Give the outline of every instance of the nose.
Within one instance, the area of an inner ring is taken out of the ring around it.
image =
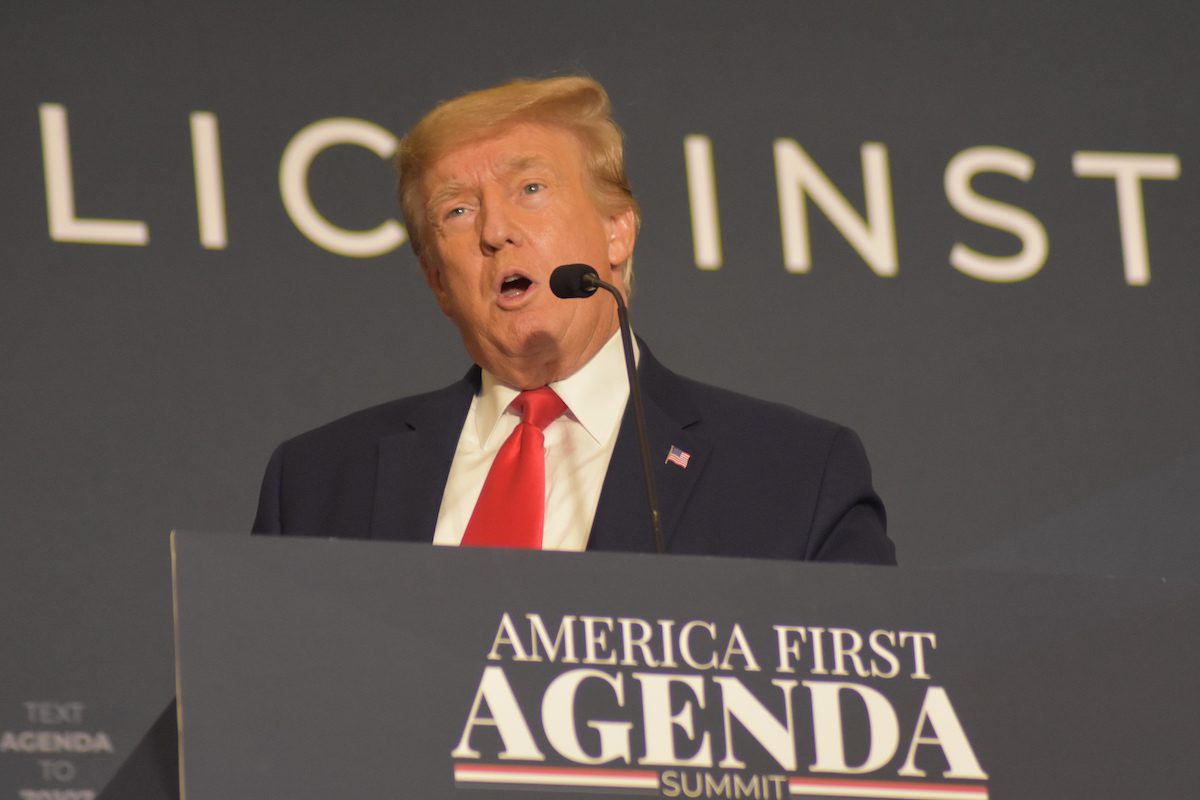
[[[509,205],[498,199],[484,200],[481,206],[479,216],[481,249],[485,255],[490,255],[506,247],[520,244],[519,226]]]

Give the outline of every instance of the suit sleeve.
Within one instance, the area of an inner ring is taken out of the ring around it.
[[[886,515],[882,501],[873,489],[869,462],[859,437],[850,429],[841,426],[834,435],[826,459],[809,542],[809,559],[819,561],[896,565],[895,546],[886,534]]]
[[[264,534],[283,535],[281,508],[283,445],[280,445],[273,453],[265,472],[261,487],[256,516],[252,530],[253,534]]]

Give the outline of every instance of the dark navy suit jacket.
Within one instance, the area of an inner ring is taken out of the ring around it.
[[[642,344],[639,375],[668,551],[673,553],[895,564],[894,547],[885,534],[884,508],[872,488],[868,461],[852,430],[780,405],[764,402],[679,377],[661,366]],[[432,542],[443,490],[470,400],[480,385],[478,368],[464,379],[443,390],[395,401],[354,414],[283,443],[275,452],[266,471],[254,528],[257,533]],[[653,551],[631,406],[625,415],[603,487],[588,546],[590,550]],[[172,702],[102,794],[100,800],[160,800],[179,797],[175,706]],[[665,461],[671,445],[691,455],[686,469]]]
[[[895,564],[894,547],[886,535],[884,507],[872,488],[869,465],[858,437],[849,429],[781,405],[765,402],[682,378],[660,365],[642,344],[639,374],[667,548],[670,553]],[[444,389],[363,410],[283,443],[275,452],[266,471],[254,528],[256,533],[432,542],[443,490],[471,399],[480,384],[476,367],[464,379]],[[606,476],[588,544],[588,550],[653,551],[653,547],[632,410],[629,403]],[[686,468],[665,461],[672,445],[691,455]]]

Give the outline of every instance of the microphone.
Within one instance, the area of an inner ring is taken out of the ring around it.
[[[577,263],[557,267],[551,274],[549,284],[552,291],[557,297],[565,299],[589,297],[599,288],[600,280],[596,271],[588,265]]]
[[[551,290],[557,297],[566,299],[591,297],[598,288],[603,288],[613,296],[616,301],[630,391],[633,402],[646,493],[649,509],[656,553],[665,553],[665,543],[654,479],[639,383],[637,377],[627,306],[619,290],[612,285],[600,279],[595,269],[585,264],[576,263],[557,267],[552,273],[549,282]]]

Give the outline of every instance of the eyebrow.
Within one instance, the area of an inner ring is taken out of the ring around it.
[[[506,175],[532,168],[544,168],[556,173],[552,162],[539,154],[528,154],[515,156],[500,162],[498,173]]]
[[[463,184],[456,182],[452,182],[444,185],[427,201],[426,206],[427,215],[432,216],[436,209],[442,204],[448,201],[461,192],[463,188]]]
[[[500,176],[507,176],[533,168],[546,169],[556,176],[558,174],[552,162],[539,154],[523,154],[510,157],[500,162],[496,171]],[[426,205],[427,213],[432,214],[442,204],[450,200],[463,191],[466,185],[457,181],[452,181],[440,187],[430,198]]]

